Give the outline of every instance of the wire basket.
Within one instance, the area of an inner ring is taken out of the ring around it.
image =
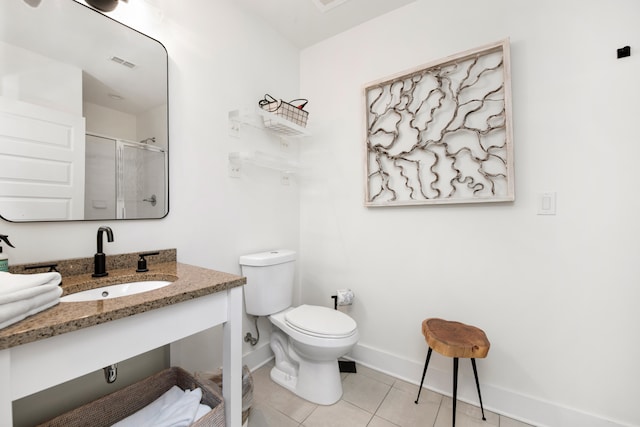
[[[286,102],[281,99],[277,100],[266,93],[265,98],[259,101],[259,105],[262,109],[301,127],[306,127],[309,113],[303,109],[309,101],[305,99],[295,99],[290,102]],[[272,128],[278,128],[283,127],[281,123],[268,117],[264,117],[263,119],[265,127]]]

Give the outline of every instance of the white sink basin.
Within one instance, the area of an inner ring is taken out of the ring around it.
[[[158,280],[154,281],[142,281],[111,285],[70,294],[61,298],[60,302],[76,302],[100,300],[109,299],[127,296],[158,289],[169,285],[174,282],[162,280]]]

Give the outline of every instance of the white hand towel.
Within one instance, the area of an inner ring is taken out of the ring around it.
[[[212,409],[210,406],[201,403],[198,407],[195,418],[194,417],[194,422],[198,421],[201,418],[209,413]]]
[[[0,272],[0,295],[11,293],[33,287],[44,285],[59,285],[61,281],[61,275],[57,272],[52,272],[32,274],[14,274],[6,272]]]
[[[169,407],[183,397],[184,393],[178,386],[174,386],[153,402],[133,414],[113,425],[113,427],[138,427],[150,425],[154,418],[167,407]]]
[[[184,396],[172,405],[166,408],[160,413],[156,417],[148,427],[189,427],[193,422],[202,398],[202,391],[199,387],[195,389],[190,391],[189,390],[185,391]]]
[[[6,327],[23,319],[53,306],[59,303],[59,298],[62,293],[62,289],[56,285],[51,285],[54,287],[46,292],[27,299],[23,299],[0,305],[0,329]]]
[[[26,300],[45,293],[49,292],[53,289],[62,289],[57,285],[52,285],[43,285],[35,287],[28,288],[5,294],[0,294],[0,306],[13,302],[22,300]]]
[[[113,425],[115,427],[186,427],[192,424],[199,407],[200,401],[202,398],[202,391],[198,388],[192,391],[188,390],[184,392],[175,385],[158,399],[137,412]]]

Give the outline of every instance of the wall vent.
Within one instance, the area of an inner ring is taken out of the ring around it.
[[[110,58],[110,60],[124,66],[132,69],[136,67],[136,64],[133,63],[125,60],[116,56],[114,56]]]
[[[315,5],[320,11],[324,13],[344,3],[349,0],[312,0]]]

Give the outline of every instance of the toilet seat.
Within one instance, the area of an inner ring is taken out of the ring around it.
[[[308,305],[303,305],[286,312],[284,319],[286,324],[291,328],[303,334],[321,338],[343,338],[353,335],[356,331],[357,326],[355,321],[350,317],[342,312],[325,307]]]

